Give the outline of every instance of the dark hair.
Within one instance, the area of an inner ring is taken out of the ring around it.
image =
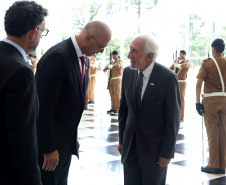
[[[186,51],[185,50],[181,50],[180,53],[182,53],[186,55]]]
[[[34,55],[30,53],[28,56],[29,57],[34,57]]]
[[[225,49],[225,44],[223,40],[218,38],[219,39],[216,39],[212,42],[211,47],[214,47],[215,48],[217,53],[222,53]]]
[[[48,14],[48,10],[44,8],[40,5],[33,1],[16,1],[13,5],[9,7],[9,8],[6,12],[4,20],[5,28],[7,35],[14,36],[19,38],[26,34],[29,30],[34,28],[42,23],[44,19]]]

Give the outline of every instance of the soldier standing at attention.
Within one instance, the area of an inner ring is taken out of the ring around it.
[[[185,94],[187,83],[186,84],[187,74],[191,65],[189,61],[185,59],[186,55],[186,52],[183,50],[180,51],[180,56],[176,63],[173,64],[170,68],[170,69],[175,71],[175,72],[178,76],[178,82],[180,87],[181,105],[181,112],[180,121],[183,122],[184,120],[184,116],[185,98]]]
[[[111,110],[107,111],[108,114],[113,113],[118,113],[119,108],[120,104],[121,89],[121,85],[123,69],[123,64],[122,60],[119,59],[118,53],[117,51],[113,51],[112,53],[114,61],[110,61],[112,62],[106,66],[103,70],[105,72],[108,70],[110,70],[110,74],[109,91],[111,99]]]
[[[90,78],[89,85],[90,83],[89,90],[89,94],[88,99],[89,97],[89,102],[87,103],[91,104],[95,104],[94,97],[94,92],[96,81],[96,76],[98,68],[98,64],[99,65],[97,61],[96,60],[96,56],[94,53],[91,58],[89,71],[90,73]]]
[[[226,95],[225,91],[226,81],[226,60],[223,55],[225,48],[225,42],[221,39],[216,39],[211,43],[212,51],[212,58],[209,58],[203,61],[202,66],[197,76],[196,93],[196,110],[201,116],[204,112],[204,117],[207,134],[208,138],[209,150],[209,161],[208,166],[204,167],[200,167],[202,172],[217,174],[224,174],[226,166],[226,132]],[[200,102],[200,98],[201,88],[204,80],[205,84],[204,85],[204,99],[203,106]]]

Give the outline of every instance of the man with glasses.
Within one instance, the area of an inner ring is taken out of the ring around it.
[[[79,35],[74,35],[68,39],[61,42],[50,48],[40,60],[37,67],[36,78],[38,94],[40,102],[40,110],[37,127],[38,132],[39,164],[42,170],[41,171],[43,185],[66,185],[72,155],[78,156],[79,143],[77,140],[77,128],[81,118],[84,109],[86,92],[88,83],[89,61],[88,56],[98,53],[102,53],[109,42],[111,38],[111,30],[105,23],[98,21],[94,21],[89,23],[84,27]]]
[[[36,123],[39,107],[35,84],[35,81],[33,73],[27,61],[26,55],[32,51],[35,50],[38,45],[43,32],[45,29],[45,18],[48,13],[42,6],[32,1],[16,1],[6,12],[4,19],[5,30],[7,35],[6,39],[0,42],[0,145],[1,149],[0,156],[0,184],[9,185],[41,185],[41,176],[37,158],[38,158],[36,131]]]

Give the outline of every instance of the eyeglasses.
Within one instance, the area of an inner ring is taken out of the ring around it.
[[[42,30],[42,36],[46,36],[48,34],[49,30],[47,28],[43,29],[37,27],[37,29]]]
[[[100,45],[96,40],[92,34],[90,34],[95,41],[98,46],[100,49],[100,50],[104,50],[104,49],[106,46],[103,47],[101,46]]]

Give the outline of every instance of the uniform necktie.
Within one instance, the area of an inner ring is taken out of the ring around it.
[[[82,69],[81,74],[82,82],[82,86],[84,83],[84,68],[85,60],[85,56],[82,56],[78,58],[82,59],[81,60]]]
[[[138,111],[139,110],[141,103],[141,96],[143,84],[143,75],[144,77],[143,72],[139,72],[138,83],[137,81],[136,96],[137,110]]]

